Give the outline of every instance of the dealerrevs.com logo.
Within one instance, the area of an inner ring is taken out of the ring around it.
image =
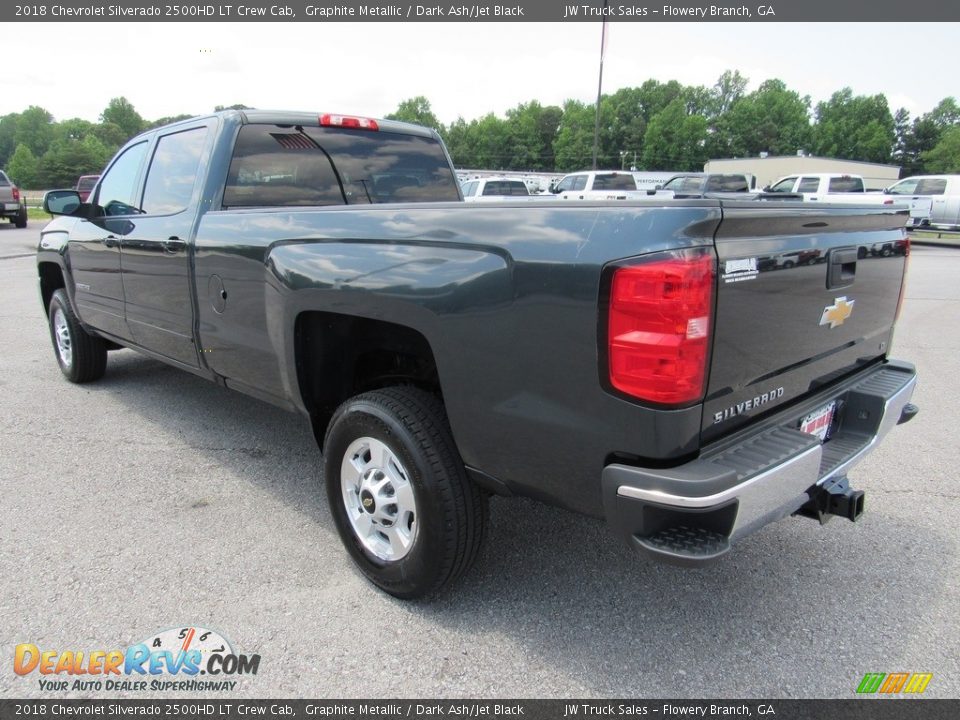
[[[258,674],[260,654],[238,654],[230,642],[218,632],[201,627],[191,626],[163,630],[124,649],[103,650],[45,649],[31,643],[17,644],[14,655],[14,672],[21,677],[37,676],[41,691],[231,691],[238,683],[237,676]]]

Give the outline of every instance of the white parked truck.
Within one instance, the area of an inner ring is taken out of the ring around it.
[[[918,197],[914,198],[901,194],[890,194],[885,191],[872,192],[866,190],[863,177],[858,175],[830,173],[805,173],[783,177],[763,190],[769,194],[790,194],[801,197],[806,202],[900,206],[910,211],[909,227],[919,225],[930,213],[931,202],[929,198]]]

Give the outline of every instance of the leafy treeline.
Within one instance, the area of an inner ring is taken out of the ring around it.
[[[762,151],[772,155],[792,155],[801,150],[812,155],[902,165],[904,175],[926,172],[960,172],[960,107],[952,96],[944,99],[929,112],[912,120],[903,107],[892,114],[884,95],[856,96],[848,87],[836,92],[827,100],[813,105],[810,98],[789,89],[780,79],[767,80],[752,92],[745,92],[749,80],[736,71],[726,71],[711,88],[650,80],[639,87],[623,88],[601,98],[598,164],[602,168],[635,167],[651,170],[700,170],[707,159],[758,156]],[[592,162],[595,105],[568,99],[561,107],[528,102],[507,111],[505,119],[492,114],[468,122],[461,117],[446,127],[437,120],[427,98],[421,96],[404,101],[389,117],[434,127],[442,134],[457,167],[522,170],[567,171],[588,168]]]
[[[602,168],[636,167],[651,170],[698,170],[710,158],[795,154],[800,150],[813,155],[902,165],[904,175],[928,172],[960,172],[960,107],[952,96],[943,99],[931,111],[912,119],[903,107],[892,113],[884,95],[857,96],[847,87],[816,105],[775,78],[764,82],[754,91],[747,93],[748,79],[736,71],[726,71],[711,88],[650,80],[637,87],[623,88],[601,98],[598,164]],[[504,119],[491,113],[468,122],[461,117],[447,126],[439,122],[425,96],[404,100],[389,118],[418,123],[439,130],[457,167],[515,170],[566,171],[588,168],[592,160],[595,105],[570,99],[561,106],[543,106],[534,99],[508,110]],[[76,118],[56,122],[50,112],[36,106],[0,118],[0,165],[21,187],[34,188],[71,186],[79,175],[97,173],[124,142],[140,131],[190,116],[184,115],[147,122],[125,97],[112,98],[96,123]]]
[[[56,122],[50,112],[38,106],[32,106],[21,112],[0,116],[0,166],[20,187],[31,188],[71,187],[80,175],[99,173],[114,154],[129,138],[144,130],[191,116],[185,115],[161,118],[151,122],[146,121],[125,97],[112,98],[96,123],[77,118]]]

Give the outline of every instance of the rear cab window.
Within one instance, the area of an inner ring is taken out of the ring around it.
[[[628,190],[635,191],[637,188],[635,178],[630,174],[608,174],[604,175],[596,175],[594,181],[593,190]]]
[[[525,196],[529,195],[526,185],[521,181],[503,180],[505,181],[488,181],[485,185],[483,192],[483,196]]]
[[[298,126],[294,127],[263,124],[248,124],[240,128],[228,174],[223,201],[223,208],[313,206],[413,202],[459,201],[457,182],[441,144],[434,138],[394,132]]]
[[[841,177],[835,177],[830,179],[828,192],[833,193],[844,193],[855,192],[860,193],[865,192],[864,185],[862,179],[858,177],[846,176]]]

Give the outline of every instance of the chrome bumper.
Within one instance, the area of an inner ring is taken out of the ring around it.
[[[673,469],[650,469],[612,464],[603,470],[604,505],[609,523],[632,544],[652,554],[683,562],[714,559],[728,550],[730,541],[737,540],[778,519],[793,514],[810,499],[810,492],[831,478],[842,476],[876,446],[900,420],[916,386],[916,372],[912,366],[901,363],[888,363],[815,401],[819,406],[833,399],[843,402],[843,414],[828,442],[822,444],[817,437],[798,431],[799,419],[811,409],[806,405],[798,412],[781,414],[733,446]],[[696,550],[698,528],[703,528],[705,549],[677,554],[671,544],[677,536]]]

